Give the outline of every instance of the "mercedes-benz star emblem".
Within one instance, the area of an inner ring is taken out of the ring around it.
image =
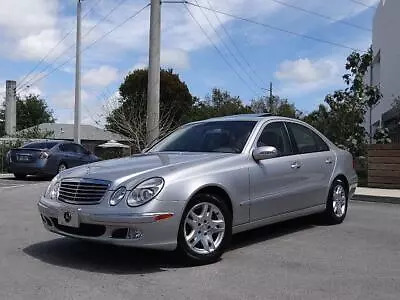
[[[68,223],[71,221],[72,217],[70,212],[65,212],[64,215],[64,220]]]

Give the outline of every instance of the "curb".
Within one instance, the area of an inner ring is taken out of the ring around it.
[[[6,178],[10,177],[14,177],[14,175],[10,173],[3,173],[5,174],[1,173],[0,175],[0,179],[1,178],[7,177]]]
[[[400,198],[392,197],[377,196],[361,195],[354,195],[351,200],[367,202],[384,203],[396,204],[400,204]]]

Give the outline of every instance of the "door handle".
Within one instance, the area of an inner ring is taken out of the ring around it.
[[[302,166],[297,162],[293,162],[291,165],[291,168],[294,169],[298,169]]]
[[[325,161],[326,164],[332,164],[333,162],[332,158],[327,158]]]

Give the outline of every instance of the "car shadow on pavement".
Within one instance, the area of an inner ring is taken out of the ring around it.
[[[180,266],[174,253],[162,251],[138,249],[127,247],[121,247],[105,244],[88,242],[66,238],[55,238],[57,239],[42,242],[26,247],[23,252],[35,258],[47,263],[60,266],[92,272],[97,272],[111,274],[140,274],[160,272],[165,271],[169,268],[175,268]]]
[[[66,238],[55,238],[57,239],[41,242],[27,247],[22,251],[30,256],[49,264],[93,272],[113,274],[143,274],[167,271],[170,269],[192,267],[179,257],[173,252],[139,249],[87,242]],[[313,217],[307,217],[272,225],[235,235],[231,245],[227,251],[231,251],[248,246],[277,238],[314,227],[316,223]]]

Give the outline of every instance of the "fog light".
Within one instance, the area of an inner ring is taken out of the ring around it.
[[[135,228],[128,228],[127,237],[127,239],[140,239],[143,235],[141,231]]]

